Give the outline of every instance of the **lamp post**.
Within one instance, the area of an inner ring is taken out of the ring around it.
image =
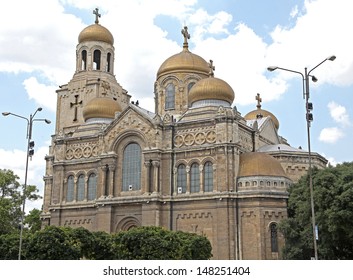
[[[275,66],[271,66],[266,69],[269,71],[282,70],[298,74],[302,76],[303,86],[303,97],[305,100],[306,112],[307,134],[308,147],[309,167],[308,174],[309,172],[309,178],[310,200],[311,208],[313,241],[314,249],[314,254],[315,260],[318,260],[317,242],[316,229],[315,215],[314,202],[313,192],[312,171],[312,157],[311,152],[310,129],[310,125],[313,120],[313,116],[311,112],[313,108],[313,104],[309,100],[310,95],[309,90],[309,80],[310,76],[313,82],[317,82],[319,80],[314,76],[310,74],[311,72],[326,61],[328,60],[333,61],[337,58],[333,55],[328,57],[314,67],[308,71],[306,66],[304,70],[304,74],[298,71],[288,69]]]
[[[38,111],[42,111],[42,107],[40,107],[36,109],[36,111],[32,114],[31,114],[29,118],[24,117],[10,112],[3,112],[2,114],[3,116],[7,116],[12,115],[19,118],[24,119],[27,121],[27,146],[25,172],[25,177],[23,189],[23,201],[22,203],[21,222],[19,248],[18,259],[21,260],[22,243],[23,235],[23,231],[24,215],[25,211],[26,193],[27,183],[28,167],[28,163],[29,157],[32,157],[33,153],[34,142],[32,140],[31,142],[32,136],[32,132],[33,122],[36,121],[43,121],[48,124],[52,123],[51,122],[50,120],[46,119],[34,119],[34,117]]]

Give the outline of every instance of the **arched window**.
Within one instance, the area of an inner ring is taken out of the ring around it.
[[[213,166],[212,162],[206,162],[204,166],[204,191],[207,192],[212,192],[213,190]]]
[[[188,93],[189,93],[191,89],[195,84],[195,82],[192,82],[188,84]]]
[[[180,164],[178,167],[177,172],[177,185],[178,193],[179,193],[181,189],[181,193],[185,193],[186,192],[187,180],[186,172],[186,168],[184,164]]]
[[[106,71],[109,72],[111,71],[111,53],[108,53],[107,56],[107,62]]]
[[[81,70],[86,70],[87,68],[87,51],[85,50],[84,49],[81,53]]]
[[[96,50],[94,51],[93,60],[93,70],[100,70],[101,66],[101,52],[100,50]]]
[[[271,240],[271,251],[274,252],[278,252],[278,240],[277,229],[277,225],[274,223],[273,222],[270,226]]]
[[[190,192],[192,193],[199,192],[200,190],[200,173],[199,166],[197,163],[193,163],[191,166],[191,168],[190,173],[191,171],[190,178]]]
[[[71,175],[68,177],[67,184],[67,188],[66,201],[68,202],[72,202],[74,199],[74,177],[75,176]]]
[[[85,179],[83,174],[82,174],[78,177],[77,188],[77,201],[81,201],[84,200],[85,196]]]
[[[96,199],[97,182],[97,178],[95,173],[93,173],[89,175],[88,182],[88,190],[87,198],[89,201],[92,200]]]
[[[171,83],[167,85],[166,92],[165,105],[165,109],[174,109],[175,105],[175,88],[174,84]]]
[[[132,144],[127,145],[124,151],[123,160],[123,181],[122,190],[124,191],[141,189],[140,180],[141,182],[141,149],[139,145],[135,143],[130,143]]]

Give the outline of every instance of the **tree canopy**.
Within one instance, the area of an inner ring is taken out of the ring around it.
[[[335,167],[331,166],[321,170],[315,169],[312,170],[315,217],[318,228],[318,238],[317,242],[319,259],[353,259],[353,162],[340,164]],[[289,191],[288,210],[288,219],[284,220],[280,225],[280,229],[284,235],[286,240],[286,244],[284,248],[284,258],[289,259],[310,259],[313,255],[313,237],[311,219],[310,194],[308,180],[308,176],[303,176],[297,184],[292,185]]]
[[[19,177],[10,170],[4,169],[0,169],[0,221],[1,219],[0,228],[0,235],[5,234],[18,232],[21,222],[22,212],[21,207],[23,202],[24,196],[28,200],[34,201],[39,199],[42,197],[37,193],[39,192],[36,186],[32,185],[27,185],[25,193],[23,192],[24,188],[19,182]],[[26,221],[31,224],[27,224],[29,228],[35,225],[38,230],[39,216],[37,208],[37,213],[30,213],[31,218],[30,216]]]
[[[171,231],[158,227],[141,227],[113,234],[109,234],[105,232],[91,232],[82,227],[78,228],[48,226],[45,228],[33,233],[29,232],[25,235],[23,240],[22,259],[33,260],[76,260],[80,259],[103,260],[179,260],[187,260],[208,259],[212,258],[211,245],[207,238],[196,234],[177,231]],[[18,235],[9,234],[0,236],[0,259],[16,259],[18,256]]]

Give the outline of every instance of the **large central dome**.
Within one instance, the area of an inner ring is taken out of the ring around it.
[[[197,55],[192,53],[187,49],[184,48],[183,51],[170,57],[163,62],[159,69],[157,73],[157,77],[167,73],[169,74],[175,72],[181,72],[179,71],[197,73],[208,74],[209,70],[208,63],[201,57]]]

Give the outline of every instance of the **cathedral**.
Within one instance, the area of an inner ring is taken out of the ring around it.
[[[45,185],[42,218],[43,225],[84,227],[92,231],[103,231],[113,233],[141,226],[159,226],[169,230],[192,232],[205,236],[211,241],[213,259],[266,260],[280,259],[284,240],[277,228],[278,223],[287,217],[288,187],[308,171],[308,152],[290,146],[285,139],[278,134],[279,121],[274,114],[262,108],[260,94],[256,95],[257,104],[256,109],[243,115],[237,111],[232,87],[225,81],[215,76],[213,63],[191,52],[188,45],[190,37],[186,26],[182,30],[183,45],[180,52],[165,59],[157,71],[154,86],[155,112],[144,109],[137,101],[132,102],[130,93],[117,82],[114,73],[114,38],[110,31],[99,23],[98,8],[94,11],[96,22],[80,31],[76,50],[76,68],[71,80],[57,89],[57,106],[55,130],[46,160]],[[312,165],[324,168],[328,160],[316,153],[312,153]]]

